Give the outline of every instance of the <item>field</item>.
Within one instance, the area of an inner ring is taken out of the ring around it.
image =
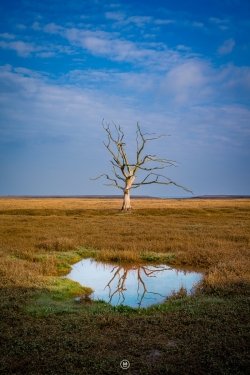
[[[1,348],[0,374],[54,375],[137,374],[205,375],[210,374],[246,374],[250,364],[249,346],[250,308],[250,199],[244,199],[181,199],[177,200],[157,199],[132,199],[133,210],[129,212],[120,212],[121,199],[45,198],[0,198],[0,246],[1,328],[0,332]],[[163,304],[145,309],[134,309],[122,306],[113,307],[103,302],[93,302],[89,297],[91,289],[60,277],[70,271],[70,265],[85,257],[93,257],[101,260],[141,264],[143,262],[166,262],[171,265],[191,267],[204,270],[203,280],[197,287],[195,295],[189,296],[182,290],[171,297]],[[130,368],[126,370],[119,368],[122,359],[130,360]],[[83,295],[82,302],[74,302],[73,297]]]

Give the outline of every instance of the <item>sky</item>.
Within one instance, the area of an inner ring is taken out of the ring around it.
[[[121,190],[103,185],[109,181],[104,178],[93,181],[89,179],[105,173],[112,177],[111,155],[105,147],[106,135],[101,123],[120,125],[125,135],[126,149],[130,162],[134,163],[136,155],[136,126],[138,122],[144,133],[167,134],[158,140],[147,142],[144,153],[179,162],[178,167],[165,168],[165,176],[193,191],[194,195],[233,194],[250,194],[250,4],[247,0],[158,0],[152,1],[54,0],[0,0],[0,195],[99,195],[122,194]],[[131,195],[172,196],[191,196],[187,192],[173,185],[156,185],[150,184],[133,190]],[[136,182],[143,178],[143,174],[138,174]]]

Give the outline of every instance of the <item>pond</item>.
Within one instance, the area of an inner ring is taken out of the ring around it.
[[[169,296],[174,292],[178,292],[182,286],[186,289],[188,294],[192,293],[194,284],[200,281],[202,277],[202,273],[187,270],[175,269],[166,265],[126,265],[105,263],[91,259],[84,259],[72,266],[72,270],[66,277],[81,284],[81,285],[90,287],[95,291],[90,297],[95,300],[103,300],[113,305],[123,304],[132,307],[147,307],[154,304],[162,303]]]

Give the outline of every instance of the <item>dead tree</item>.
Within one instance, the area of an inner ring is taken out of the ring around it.
[[[143,185],[156,184],[168,185],[172,184],[185,190],[188,192],[192,193],[190,190],[176,183],[167,177],[157,172],[158,171],[172,166],[177,167],[178,162],[172,160],[168,160],[164,158],[160,158],[155,155],[142,155],[146,144],[149,141],[156,140],[166,135],[165,134],[155,137],[146,138],[146,136],[151,136],[156,133],[151,134],[147,133],[143,134],[139,125],[137,122],[136,141],[137,146],[136,159],[133,164],[129,163],[125,149],[126,144],[123,142],[124,134],[120,126],[114,125],[116,132],[116,137],[112,133],[109,124],[104,125],[104,119],[102,125],[107,134],[108,140],[107,144],[103,143],[112,156],[111,162],[113,167],[113,172],[115,179],[106,174],[102,174],[96,178],[92,178],[91,180],[96,180],[103,176],[113,183],[104,184],[107,186],[114,186],[124,191],[122,210],[131,210],[130,194],[130,190]],[[135,182],[137,170],[146,172],[146,175],[141,182]],[[149,167],[145,166],[148,163],[151,163]],[[120,185],[121,181],[124,185]]]

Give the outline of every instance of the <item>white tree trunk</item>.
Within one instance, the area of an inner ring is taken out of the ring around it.
[[[122,210],[129,210],[131,209],[130,198],[130,190],[128,190],[124,189],[124,194],[123,203]]]
[[[135,178],[135,176],[129,176],[126,180],[126,186],[124,190],[124,194],[122,210],[129,210],[133,207],[131,207],[130,198],[130,190],[133,182]]]

